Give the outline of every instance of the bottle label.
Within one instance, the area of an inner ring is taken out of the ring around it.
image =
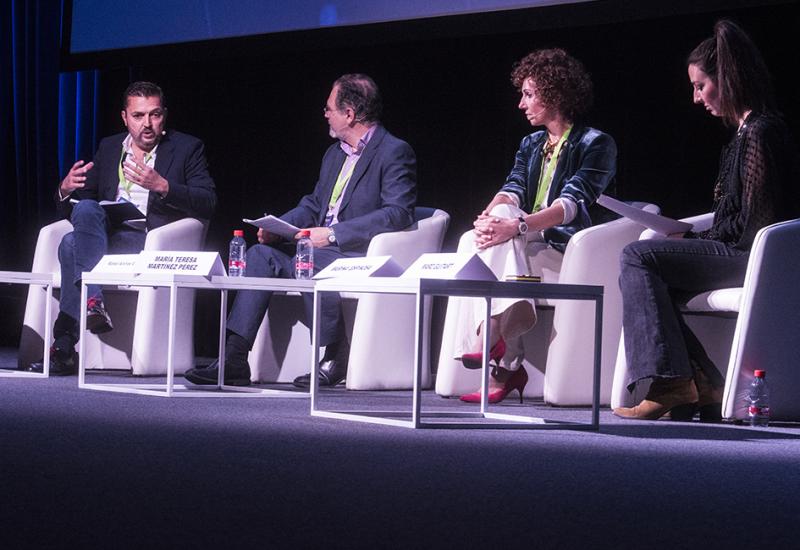
[[[313,269],[313,262],[310,262],[296,261],[295,266],[295,270],[298,271],[312,271]]]
[[[769,416],[770,411],[769,407],[761,407],[754,405],[750,405],[748,408],[748,412],[749,416]]]
[[[245,269],[245,261],[239,260],[230,260],[229,263],[229,268],[232,268]]]

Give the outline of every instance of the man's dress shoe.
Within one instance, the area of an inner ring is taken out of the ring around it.
[[[78,353],[72,349],[67,351],[51,348],[50,363],[49,374],[53,376],[67,376],[76,374],[78,371]],[[44,373],[44,363],[43,359],[33,363],[29,366],[28,371],[36,373]]]
[[[224,384],[231,386],[247,386],[251,383],[250,379],[251,373],[248,362],[232,359],[226,359],[225,366],[225,371]],[[184,378],[191,383],[198,385],[218,385],[219,369],[218,361],[216,359],[213,363],[205,367],[195,367],[188,370],[184,373]]]
[[[319,385],[332,387],[343,381],[347,376],[347,362],[340,359],[323,359],[319,364]],[[311,373],[299,376],[291,383],[300,388],[307,388],[311,386]]]

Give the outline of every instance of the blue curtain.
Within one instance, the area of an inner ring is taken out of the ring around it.
[[[12,0],[0,6],[0,132],[0,269],[29,270],[38,229],[56,218],[53,197],[58,182],[76,159],[89,157],[96,146],[96,110],[99,81],[96,71],[59,74],[59,62],[62,3],[57,0]]]

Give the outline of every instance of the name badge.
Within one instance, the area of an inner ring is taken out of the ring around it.
[[[135,273],[161,273],[195,275],[204,276],[225,275],[225,271],[218,253],[214,252],[168,251],[142,251],[138,256],[135,268]]]
[[[427,279],[470,280],[484,280],[493,281],[498,280],[491,270],[476,253],[427,253],[422,255],[403,273],[402,278]]]
[[[140,254],[111,254],[109,255],[104,255],[91,271],[93,273],[128,273],[132,274],[136,273],[135,268]]]
[[[402,268],[393,260],[391,256],[376,256],[372,257],[346,258],[337,259],[313,277],[316,280],[331,278],[340,278],[353,279],[371,277],[397,277],[403,272]]]

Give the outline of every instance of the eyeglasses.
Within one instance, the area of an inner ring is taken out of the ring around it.
[[[327,105],[326,104],[323,108],[323,115],[327,115],[330,112],[345,112],[346,109],[331,108]]]

